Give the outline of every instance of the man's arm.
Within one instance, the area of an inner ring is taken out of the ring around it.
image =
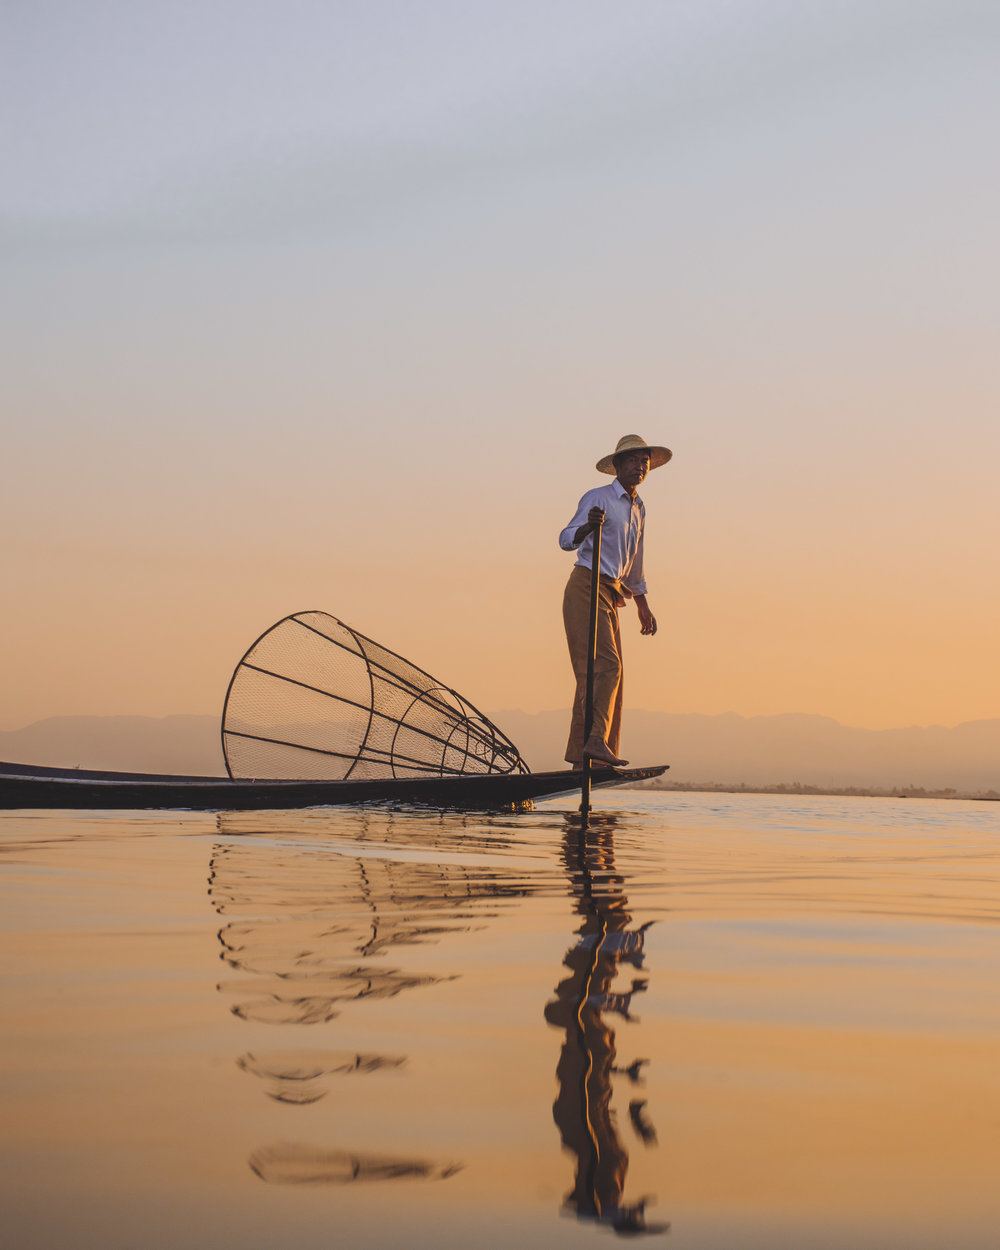
[[[574,514],[569,522],[559,535],[559,544],[562,549],[568,551],[575,551],[592,532],[598,522],[604,519],[604,509],[600,507],[598,499],[603,488],[598,488],[585,493],[579,502]]]

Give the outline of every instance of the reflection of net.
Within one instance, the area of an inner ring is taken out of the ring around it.
[[[222,921],[218,933],[222,959],[237,975],[218,984],[219,991],[232,997],[229,1010],[238,1018],[258,1025],[318,1024],[332,1021],[349,1009],[455,979],[452,971],[413,969],[419,947],[457,940],[481,927],[503,907],[518,904],[530,890],[520,878],[512,879],[496,866],[455,862],[459,856],[444,854],[443,863],[431,860],[432,849],[418,837],[404,840],[404,859],[393,858],[401,849],[393,814],[380,811],[337,825],[337,834],[358,843],[358,855],[331,854],[322,822],[284,821],[279,837],[256,836],[263,821],[219,816],[219,827],[232,841],[214,848],[208,892]],[[456,841],[444,841],[444,848],[457,850]]]
[[[326,613],[313,611],[288,616],[262,635],[244,656],[231,680],[223,715],[223,748],[231,778],[307,779],[327,780],[529,772],[513,744],[470,703],[422,670]]]

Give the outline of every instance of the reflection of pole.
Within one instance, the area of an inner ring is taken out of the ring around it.
[[[552,1111],[563,1144],[576,1158],[574,1186],[566,1196],[566,1207],[581,1219],[593,1220],[622,1234],[664,1233],[670,1225],[646,1223],[646,1198],[626,1202],[624,1195],[629,1157],[612,1104],[614,1077],[619,1076],[639,1084],[642,1058],[625,1068],[618,1066],[615,1033],[608,1018],[612,1012],[631,1022],[630,1001],[634,993],[645,990],[645,981],[633,979],[631,991],[615,990],[615,981],[624,962],[641,969],[646,925],[633,929],[622,877],[615,871],[613,832],[615,817],[597,813],[592,827],[569,815],[562,849],[575,910],[582,919],[575,942],[563,959],[568,974],[556,987],[554,999],[545,1006],[545,1020],[564,1035],[557,1068],[558,1093]],[[628,1115],[633,1128],[645,1146],[655,1145],[655,1130],[643,1117],[645,1102],[632,1098]]]
[[[590,964],[585,973],[585,979],[577,1005],[575,1021],[580,1052],[586,1056],[586,1062],[580,1073],[580,1102],[584,1127],[590,1150],[586,1171],[587,1183],[593,1197],[594,1212],[600,1217],[601,1211],[598,1168],[601,1158],[601,1146],[595,1124],[590,1099],[590,1085],[594,1076],[595,1062],[593,1047],[589,1044],[587,1025],[583,1017],[590,998],[594,979],[601,958],[603,942],[607,932],[607,921],[601,916],[601,928],[594,946]],[[609,1044],[609,1051],[613,1060],[614,1053],[613,1040]],[[581,1155],[580,1162],[582,1171],[583,1159]]]
[[[589,740],[593,727],[594,679],[596,655],[599,602],[599,584],[602,529],[603,522],[599,522],[593,532],[590,615],[589,623],[587,675],[584,728],[584,739],[585,747]],[[585,819],[590,809],[591,775],[591,758],[584,753],[582,763],[581,812]]]

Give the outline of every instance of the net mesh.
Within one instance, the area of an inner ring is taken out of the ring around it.
[[[326,613],[312,611],[294,614],[278,622],[255,642],[233,673],[223,713],[223,746],[228,773],[234,779],[375,779],[530,771],[514,745],[467,700],[403,658]]]

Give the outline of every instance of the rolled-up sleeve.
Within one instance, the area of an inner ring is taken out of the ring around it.
[[[589,512],[592,505],[591,501],[595,491],[589,491],[581,498],[574,516],[570,523],[559,534],[559,546],[566,551],[576,551],[581,544],[574,541],[575,533],[579,527],[587,522]]]

